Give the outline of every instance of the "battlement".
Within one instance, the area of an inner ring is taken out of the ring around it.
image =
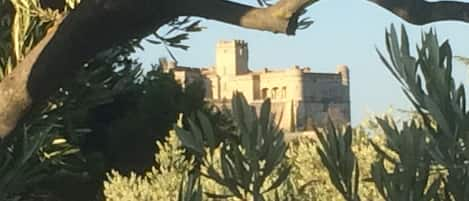
[[[338,74],[342,75],[341,76],[342,82],[344,85],[349,85],[350,75],[348,66],[346,65],[340,64],[342,65],[338,65],[336,70]]]
[[[249,72],[248,63],[248,46],[246,42],[242,40],[231,40],[227,41],[218,41],[216,48],[216,66],[215,64],[217,74],[221,76],[235,76],[245,74]]]
[[[269,98],[272,105],[272,113],[277,114],[283,114],[276,117],[279,122],[279,127],[288,131],[299,131],[310,130],[315,126],[325,125],[331,117],[334,122],[345,123],[350,123],[350,76],[349,68],[345,65],[338,65],[335,72],[318,72],[309,67],[302,67],[298,65],[293,65],[287,68],[278,68],[268,67],[254,71],[248,69],[248,43],[243,40],[223,40],[216,43],[216,61],[214,65],[198,71],[188,68],[178,67],[176,63],[163,62],[165,69],[171,69],[175,72],[175,76],[185,83],[201,78],[204,82],[207,99],[217,104],[221,104],[230,99],[234,91],[242,92],[250,104],[259,108],[263,100]],[[280,122],[279,116],[285,117]]]
[[[232,46],[246,46],[247,48],[248,43],[246,41],[242,40],[221,40],[217,42],[217,47]]]

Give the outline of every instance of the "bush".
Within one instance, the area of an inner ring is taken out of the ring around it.
[[[257,180],[245,180],[253,172],[248,164],[250,154],[243,149],[239,152],[226,148],[226,144],[236,145],[238,147],[245,147],[250,145],[242,144],[250,142],[242,139],[248,136],[245,131],[250,130],[248,126],[243,131],[240,120],[249,119],[254,122],[256,118],[254,113],[246,112],[251,117],[235,118],[236,127],[234,137],[225,139],[218,145],[211,142],[211,121],[199,112],[197,119],[191,118],[190,132],[176,128],[183,144],[175,137],[175,132],[171,132],[170,136],[165,143],[158,142],[160,152],[156,154],[155,168],[144,176],[137,176],[133,173],[129,178],[114,171],[108,175],[108,180],[105,184],[105,195],[107,200],[159,200],[163,198],[176,201],[181,196],[176,196],[181,189],[180,184],[188,174],[200,171],[200,181],[203,200],[234,200],[253,199],[253,187]],[[318,145],[315,139],[303,137],[289,142],[282,158],[278,160],[272,172],[266,176],[264,184],[259,187],[267,190],[272,184],[277,183],[271,191],[262,193],[262,199],[269,200],[337,200],[341,198],[341,194],[336,190],[329,180],[326,168],[322,164],[316,149]],[[352,144],[352,150],[359,151],[358,160],[361,164],[366,164],[361,170],[363,174],[361,179],[370,179],[369,168],[376,154],[367,137],[368,133],[357,130],[355,139]],[[368,200],[376,200],[378,193],[373,187],[373,183],[365,182],[359,192]],[[250,111],[249,107],[240,97],[233,100],[239,100],[237,110],[232,111],[234,115],[241,114],[241,111]],[[268,132],[263,135],[258,135],[257,142],[264,140],[270,136],[277,136],[278,141],[283,138],[281,133],[273,134],[277,132],[272,126],[273,132]],[[238,153],[237,157],[246,158],[238,161],[244,163],[245,169],[232,172],[235,168],[242,169],[239,165],[233,162],[233,153]],[[183,153],[190,149],[194,155],[189,158]],[[266,143],[265,146],[273,152],[272,143]],[[254,161],[267,164],[269,158]],[[200,170],[196,166],[196,161],[202,161]],[[252,183],[243,187],[242,181]],[[241,195],[237,197],[234,191],[239,191]],[[265,123],[243,125],[266,125]],[[381,135],[376,135],[378,143]],[[259,153],[251,149],[251,153]],[[269,105],[266,101],[264,108]],[[259,151],[262,146],[255,148]],[[224,156],[227,161],[222,162]],[[187,148],[182,148],[184,143]],[[227,162],[232,167],[227,167]],[[253,141],[257,138],[249,138]]]
[[[111,49],[100,53],[86,63],[72,80],[63,85],[61,89],[42,103],[35,104],[31,110],[8,137],[0,140],[0,201],[9,198],[16,200],[95,200],[107,170],[114,168],[124,171],[138,170],[142,172],[152,165],[155,149],[154,140],[163,139],[181,111],[186,112],[189,104],[194,111],[201,108],[204,102],[200,96],[193,97],[193,93],[198,90],[198,86],[192,86],[190,92],[185,95],[171,74],[165,74],[154,71],[142,76],[139,63],[130,57],[140,45],[141,38],[135,38],[128,42],[122,43]],[[59,19],[77,6],[80,0],[68,0],[60,2],[51,9],[41,7],[42,0],[24,0],[20,1],[0,0],[0,81],[13,70],[45,35],[50,27]],[[169,48],[188,48],[180,43],[188,37],[187,32],[201,31],[200,22],[181,17],[168,23],[169,28],[173,30],[164,35],[154,34],[157,40],[150,40],[156,44],[163,44]],[[189,99],[193,102],[181,103],[181,99]]]
[[[165,143],[157,142],[159,152],[155,157],[157,166],[143,176],[139,176],[134,173],[127,177],[120,175],[116,170],[107,175],[109,180],[105,182],[104,187],[105,185],[104,193],[107,201],[119,201],[123,200],[130,201],[155,200],[176,200],[180,184],[186,173],[192,169],[193,165],[193,160],[186,158],[180,143],[175,134],[173,130],[167,138]]]
[[[214,142],[215,134],[209,118],[199,115],[197,119],[190,120],[189,132],[176,127],[183,146],[194,155],[194,161],[199,162],[189,171],[198,174],[200,185],[189,192],[199,195],[196,200],[336,200],[344,199],[350,201],[369,200],[406,200],[410,201],[443,200],[464,200],[468,195],[469,168],[468,139],[468,113],[466,109],[465,91],[463,84],[457,88],[452,77],[452,55],[449,43],[445,42],[440,46],[433,31],[423,35],[422,46],[417,49],[418,58],[410,56],[407,35],[403,27],[400,44],[393,26],[389,32],[385,33],[390,62],[380,53],[380,57],[395,77],[399,80],[416,111],[411,113],[409,120],[402,121],[399,125],[389,116],[379,117],[354,130],[349,126],[343,129],[337,128],[331,123],[329,127],[317,131],[318,139],[301,138],[294,140],[287,145],[283,145],[283,133],[265,128],[273,127],[270,123],[270,110],[264,109],[258,118],[242,97],[233,97],[234,136],[228,137],[218,145]],[[131,192],[142,184],[134,182],[130,179],[123,180],[125,188],[121,188],[121,192]],[[174,190],[186,173],[179,173],[179,179],[172,184],[173,189],[155,189],[145,192],[150,195],[159,191]],[[114,175],[106,185],[108,189],[112,189],[114,177],[121,177]],[[107,194],[108,199],[120,199],[112,191]],[[266,175],[261,168],[273,161]],[[141,179],[150,182],[158,180],[148,175]],[[265,155],[265,150],[269,150],[275,156]],[[268,100],[262,108],[269,108]],[[184,194],[178,194],[179,198]]]
[[[413,201],[428,200],[466,200],[469,195],[469,174],[468,134],[469,127],[467,125],[469,114],[466,108],[466,99],[464,85],[456,86],[452,74],[452,54],[450,44],[446,41],[440,45],[436,35],[433,31],[422,35],[422,47],[417,47],[417,57],[411,56],[406,32],[403,26],[400,43],[395,28],[391,26],[390,32],[386,32],[386,44],[389,55],[389,60],[379,53],[380,57],[386,66],[403,86],[404,91],[416,110],[415,117],[398,125],[392,118],[377,118],[377,123],[383,130],[385,138],[385,145],[378,145],[370,141],[378,155],[371,165],[371,172],[372,180],[382,198],[392,201],[405,200]],[[328,166],[329,176],[335,187],[339,189],[346,200],[353,201],[360,200],[361,195],[354,190],[359,187],[360,181],[351,176],[358,173],[357,169],[350,168],[351,164],[357,168],[357,161],[343,160],[345,155],[349,158],[357,158],[354,153],[346,150],[350,150],[350,133],[346,132],[341,134],[326,132],[326,137],[321,142],[322,159]]]

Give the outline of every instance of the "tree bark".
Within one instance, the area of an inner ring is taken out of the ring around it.
[[[223,0],[201,0],[197,1],[191,0],[185,0],[184,5],[178,8],[181,15],[190,16],[197,16],[232,24],[246,28],[268,31],[275,33],[283,33],[289,35],[294,35],[298,25],[298,18],[302,10],[316,1],[310,0],[281,0],[274,5],[266,8],[255,8],[241,4]]]
[[[418,25],[422,25],[434,22],[451,20],[460,21],[468,23],[469,21],[469,3],[453,1],[447,1],[429,2],[425,0],[369,0],[369,1],[378,5],[379,6],[384,8],[403,19],[410,23]]]
[[[5,79],[0,82],[0,137],[4,137],[10,133],[34,104],[42,103],[65,83],[73,78],[78,69],[88,60],[101,51],[108,49],[120,43],[147,35],[174,18],[180,16],[198,16],[238,25],[243,27],[293,35],[298,25],[297,22],[300,12],[315,0],[281,0],[275,5],[265,8],[256,8],[223,0],[88,0],[82,2],[77,8],[57,24],[14,69]]]

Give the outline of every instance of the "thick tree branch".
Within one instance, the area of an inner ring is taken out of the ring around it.
[[[151,32],[169,21],[174,16],[165,14],[166,8],[164,1],[148,0],[88,0],[80,4],[76,10],[69,15],[40,41],[26,57],[15,68],[13,72],[8,75],[0,83],[0,137],[6,136],[13,130],[24,115],[28,112],[32,105],[42,103],[67,82],[71,80],[84,63],[93,57],[99,52],[110,48],[118,44]]]
[[[49,42],[56,31],[57,26],[54,26],[41,42],[35,46],[21,63],[16,67],[12,73],[3,80],[0,84],[0,137],[4,136],[13,129],[17,122],[23,115],[26,110],[30,106],[32,101],[27,90],[27,85],[32,66],[30,64],[35,62],[44,48]]]
[[[303,9],[315,1],[316,0],[280,0],[275,5],[265,8],[257,8],[225,0],[201,0],[197,1],[191,0],[185,0],[185,3],[179,8],[182,15],[193,16],[197,16],[215,20],[247,28],[268,31],[276,33],[284,33],[290,35],[294,35],[298,25],[298,18]]]
[[[178,16],[200,16],[248,28],[288,34],[293,35],[298,25],[297,19],[303,8],[316,0],[281,0],[276,4],[267,8],[256,8],[222,0],[88,0],[82,2],[78,7],[50,32],[46,36],[4,80],[0,82],[0,138],[9,134],[34,104],[42,103],[59,88],[72,79],[81,66],[99,52],[110,48],[119,43],[138,37],[148,35],[170,20]]]
[[[422,25],[438,21],[453,20],[467,22],[469,22],[469,3],[453,1],[447,1],[429,2],[425,0],[368,0],[386,9],[410,23],[418,25]]]

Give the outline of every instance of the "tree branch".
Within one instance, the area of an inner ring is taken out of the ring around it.
[[[12,73],[8,74],[0,83],[0,138],[9,134],[33,105],[43,103],[63,85],[73,79],[76,72],[90,59],[98,53],[128,40],[148,34],[169,21],[173,16],[164,14],[167,9],[163,1],[135,0],[131,1],[125,0],[91,0],[83,2],[60,23],[39,42],[14,69]]]
[[[275,5],[265,8],[256,8],[223,0],[88,0],[83,2],[50,32],[46,36],[15,68],[13,72],[8,75],[0,83],[0,138],[9,134],[33,105],[44,102],[64,84],[74,78],[75,74],[84,63],[101,51],[111,48],[119,43],[147,35],[156,30],[161,26],[177,16],[200,16],[248,28],[288,34],[293,35],[298,26],[298,18],[304,8],[316,0],[281,0]]]
[[[9,133],[16,125],[17,121],[22,117],[31,104],[31,98],[27,90],[27,82],[33,65],[29,65],[35,62],[44,48],[49,42],[56,31],[57,25],[51,29],[51,30],[29,53],[21,63],[0,83],[0,137],[2,137]]]
[[[453,1],[447,1],[429,2],[425,0],[368,0],[386,9],[410,23],[418,25],[422,25],[434,22],[441,21],[451,20],[460,21],[464,22],[469,23],[469,3]]]
[[[257,8],[229,1],[225,0],[201,0],[197,1],[191,0],[185,0],[185,3],[180,8],[180,15],[197,16],[215,20],[243,27],[252,29],[268,31],[276,33],[284,33],[288,35],[294,35],[298,27],[298,18],[304,8],[316,1],[314,0],[280,0],[275,5],[264,8]]]

